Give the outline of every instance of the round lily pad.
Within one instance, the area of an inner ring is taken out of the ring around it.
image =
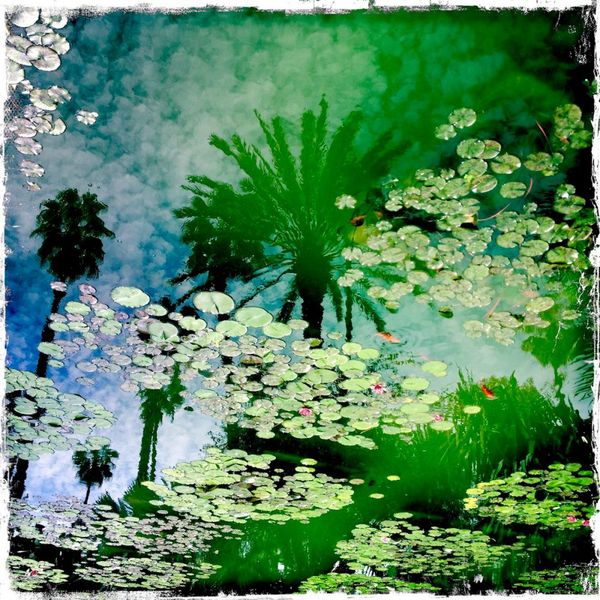
[[[528,311],[536,313],[542,312],[547,310],[551,308],[555,304],[553,299],[549,297],[545,297],[541,296],[533,299],[528,302],[525,307]]]
[[[403,389],[413,391],[420,391],[425,389],[429,386],[429,382],[427,379],[419,377],[408,377],[402,381],[401,386]]]
[[[289,336],[292,332],[292,328],[288,325],[283,323],[277,322],[271,322],[263,327],[263,331],[266,336],[274,338],[281,338]]]
[[[452,429],[453,428],[453,424],[451,422],[447,421],[435,421],[431,423],[430,424],[431,429],[433,429],[437,431],[448,431]]]
[[[149,325],[148,329],[148,333],[154,338],[158,340],[165,341],[173,341],[177,339],[178,331],[177,327],[170,323],[154,322]]]
[[[187,316],[182,318],[178,321],[179,326],[185,330],[197,332],[205,329],[207,325],[203,319],[197,318],[191,316]]]
[[[249,327],[263,327],[273,321],[272,315],[264,309],[257,307],[244,307],[235,312],[234,318],[239,322]]]
[[[208,291],[206,292],[201,292],[194,296],[193,303],[198,310],[212,314],[226,314],[232,311],[235,306],[233,299],[229,296],[221,292]]]
[[[441,361],[429,361],[425,363],[421,366],[421,369],[426,372],[430,373],[436,377],[443,377],[447,375],[447,364]]]
[[[460,142],[457,148],[456,152],[460,157],[470,159],[477,158],[482,155],[485,150],[485,145],[483,141],[476,139],[467,139]]]
[[[216,327],[216,331],[228,337],[238,337],[247,334],[247,327],[239,322],[232,320],[227,320],[218,323]]]
[[[134,287],[125,287],[121,286],[113,289],[111,293],[111,298],[118,304],[131,308],[138,308],[144,306],[149,303],[150,299],[148,295],[141,290]]]
[[[436,128],[434,134],[438,139],[447,140],[452,138],[456,136],[456,130],[454,126],[449,124],[442,124]]]
[[[500,191],[500,195],[504,197],[509,199],[516,198],[523,196],[527,191],[527,187],[524,183],[520,182],[508,182],[501,186]]]
[[[475,123],[477,116],[476,112],[469,108],[461,108],[455,110],[449,115],[448,119],[449,123],[455,127],[460,129],[471,126]]]
[[[463,407],[463,412],[466,414],[476,414],[480,412],[481,411],[481,407],[477,405],[467,405]]]

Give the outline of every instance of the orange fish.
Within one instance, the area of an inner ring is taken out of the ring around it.
[[[485,396],[489,399],[495,399],[496,397],[494,393],[487,386],[483,384],[480,384],[480,388]]]
[[[364,224],[366,215],[360,215],[355,217],[354,217],[350,220],[351,224],[355,226],[355,227],[359,227]]]
[[[399,343],[401,340],[392,335],[391,333],[387,332],[377,332],[376,335],[382,338],[386,341],[393,343]]]

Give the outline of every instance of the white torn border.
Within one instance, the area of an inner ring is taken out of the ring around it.
[[[564,10],[576,8],[595,7],[594,15],[596,23],[594,65],[595,82],[600,83],[600,0],[441,0],[437,2],[426,0],[218,0],[211,2],[196,0],[174,0],[166,5],[159,0],[136,2],[109,0],[95,0],[90,4],[74,0],[22,0],[14,3],[0,0],[0,15],[3,24],[8,9],[19,7],[49,8],[64,11],[81,11],[99,14],[117,10],[132,10],[140,12],[179,12],[212,8],[227,10],[254,8],[265,11],[308,12],[338,12],[370,9],[441,9],[454,10],[467,7],[478,7],[485,10],[516,9],[524,11],[539,10]],[[600,457],[597,452],[597,440],[600,433],[600,260],[600,237],[598,237],[589,258],[594,269],[593,302],[594,330],[593,441],[596,477],[600,477]],[[0,599],[38,600],[49,598],[49,594],[10,591],[6,561],[8,554],[8,486],[3,476],[0,482]],[[174,595],[163,592],[123,592],[67,593],[51,595],[66,600],[152,600],[160,598],[178,598]],[[597,223],[600,227],[600,192],[599,188],[600,150],[600,91],[596,91],[594,102],[592,160],[593,158],[594,205]],[[4,279],[5,253],[0,251],[0,368],[0,394],[3,399],[5,389],[4,374],[6,354],[4,321],[6,304]],[[596,554],[600,560],[600,512],[591,518],[592,532]],[[391,593],[387,595],[361,595],[356,598],[382,598],[387,597],[419,599],[436,597],[431,594],[413,594]],[[3,53],[0,65],[0,97],[3,108],[6,97],[5,58]],[[5,474],[7,466],[4,438],[3,434],[0,440],[0,470]],[[336,600],[349,597],[344,594],[313,594],[301,595],[307,598],[330,598]],[[4,248],[5,213],[3,203],[0,212],[0,246]],[[0,165],[0,191],[3,201],[5,193],[4,159]],[[253,595],[254,599],[287,598],[294,595]],[[589,597],[576,595],[543,595],[543,598],[566,598]],[[2,110],[0,133],[4,149],[4,110]],[[6,29],[0,26],[2,47],[5,43]],[[4,402],[0,406],[0,418],[4,429]],[[532,598],[538,595],[520,593],[519,598]],[[469,595],[452,598],[473,598]]]

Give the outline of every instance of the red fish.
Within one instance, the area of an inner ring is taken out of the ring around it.
[[[401,340],[397,338],[390,333],[386,332],[377,332],[376,335],[382,338],[386,341],[393,343],[399,343]]]
[[[485,396],[489,399],[495,399],[496,397],[494,393],[484,384],[480,384],[480,388]]]
[[[355,226],[355,227],[359,227],[363,225],[365,221],[366,216],[364,215],[360,215],[355,217],[354,217],[350,220],[351,224]]]

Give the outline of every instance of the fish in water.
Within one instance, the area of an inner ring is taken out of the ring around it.
[[[480,384],[480,388],[485,396],[489,399],[495,399],[496,397],[492,390],[488,388],[484,383]]]
[[[388,332],[377,332],[376,335],[382,338],[386,341],[393,343],[400,343],[401,340],[390,333]]]

